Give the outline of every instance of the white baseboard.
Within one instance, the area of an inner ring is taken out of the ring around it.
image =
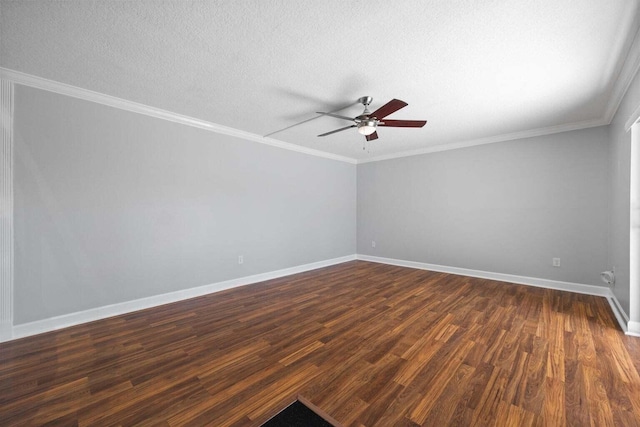
[[[578,293],[608,297],[611,293],[609,289],[605,287],[567,282],[566,282],[507,274],[490,272],[463,268],[446,266],[387,258],[358,254],[356,259],[393,265],[460,275],[487,279],[512,283],[573,292]]]
[[[627,335],[636,337],[640,337],[640,322],[633,321],[629,321],[628,324],[628,329],[626,332]]]
[[[614,294],[610,290],[611,294],[607,298],[613,312],[621,328],[627,335],[631,335],[628,330],[629,318],[625,311],[623,309],[620,303]]]
[[[608,287],[583,284],[507,274],[432,264],[366,255],[361,254],[357,254],[356,258],[360,260],[440,272],[487,279],[544,288],[571,292],[605,297],[609,303],[616,318],[621,328],[627,335],[640,336],[640,322],[630,322],[628,317],[620,305],[617,299],[613,293]],[[635,324],[633,330],[631,324]]]
[[[11,340],[60,329],[84,323],[102,319],[144,309],[188,299],[228,289],[273,279],[351,261],[356,259],[355,255],[346,256],[292,267],[274,271],[239,278],[197,287],[144,298],[100,307],[13,326],[10,332],[0,335],[0,342]]]
[[[18,325],[8,328],[2,328],[0,335],[0,342],[8,341],[119,315],[200,296],[232,288],[251,284],[351,261],[355,259],[379,263],[493,280],[606,297],[621,328],[627,335],[640,337],[640,322],[631,322],[614,295],[609,288],[597,286],[491,272],[410,261],[356,254],[259,274],[149,297],[91,309]]]

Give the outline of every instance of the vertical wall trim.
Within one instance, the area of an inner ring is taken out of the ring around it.
[[[0,122],[2,133],[0,152],[0,250],[1,257],[0,262],[0,342],[11,338],[13,322],[13,265],[14,257],[13,214],[13,128],[14,106],[14,87],[12,82],[0,79],[0,96],[1,100],[0,115]]]
[[[630,149],[631,153],[630,190],[630,280],[629,284],[630,288],[630,311],[629,316],[630,320],[629,324],[631,332],[635,334],[640,334],[640,308],[640,123],[636,122],[631,128],[631,145]]]

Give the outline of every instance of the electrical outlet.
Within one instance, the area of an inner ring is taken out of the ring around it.
[[[560,258],[553,258],[552,261],[552,265],[555,267],[559,267],[561,266],[561,262]]]
[[[243,255],[239,255],[238,260],[238,264],[243,264],[244,260]]]
[[[373,241],[371,243],[372,248],[375,248],[376,247],[376,243],[377,242]]]

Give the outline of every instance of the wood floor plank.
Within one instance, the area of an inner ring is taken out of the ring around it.
[[[486,426],[591,425],[640,426],[640,340],[623,335],[605,298],[360,261],[355,261],[233,289],[180,302],[0,344],[0,426],[73,425],[257,426],[300,394],[346,426]]]
[[[448,425],[451,418],[460,404],[460,399],[465,390],[470,379],[475,370],[474,368],[463,363],[459,365],[453,377],[447,382],[446,387],[440,394],[437,399],[433,401],[428,411],[422,410],[427,415],[421,420],[421,424],[437,426],[438,425]],[[427,398],[426,394],[423,401]]]
[[[418,424],[423,424],[427,418],[431,410],[451,381],[457,378],[456,373],[457,373],[466,355],[475,344],[471,341],[465,341],[460,345],[456,345],[455,351],[447,355],[446,359],[443,364],[439,366],[438,373],[429,381],[430,387],[422,393],[423,397],[414,407],[409,418]]]

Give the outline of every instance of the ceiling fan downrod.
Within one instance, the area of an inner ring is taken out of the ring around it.
[[[362,114],[363,116],[366,115],[368,116],[370,113],[369,109],[368,111],[368,106],[370,105],[372,101],[372,97],[370,96],[365,96],[358,99],[358,102],[364,105],[364,110]]]

